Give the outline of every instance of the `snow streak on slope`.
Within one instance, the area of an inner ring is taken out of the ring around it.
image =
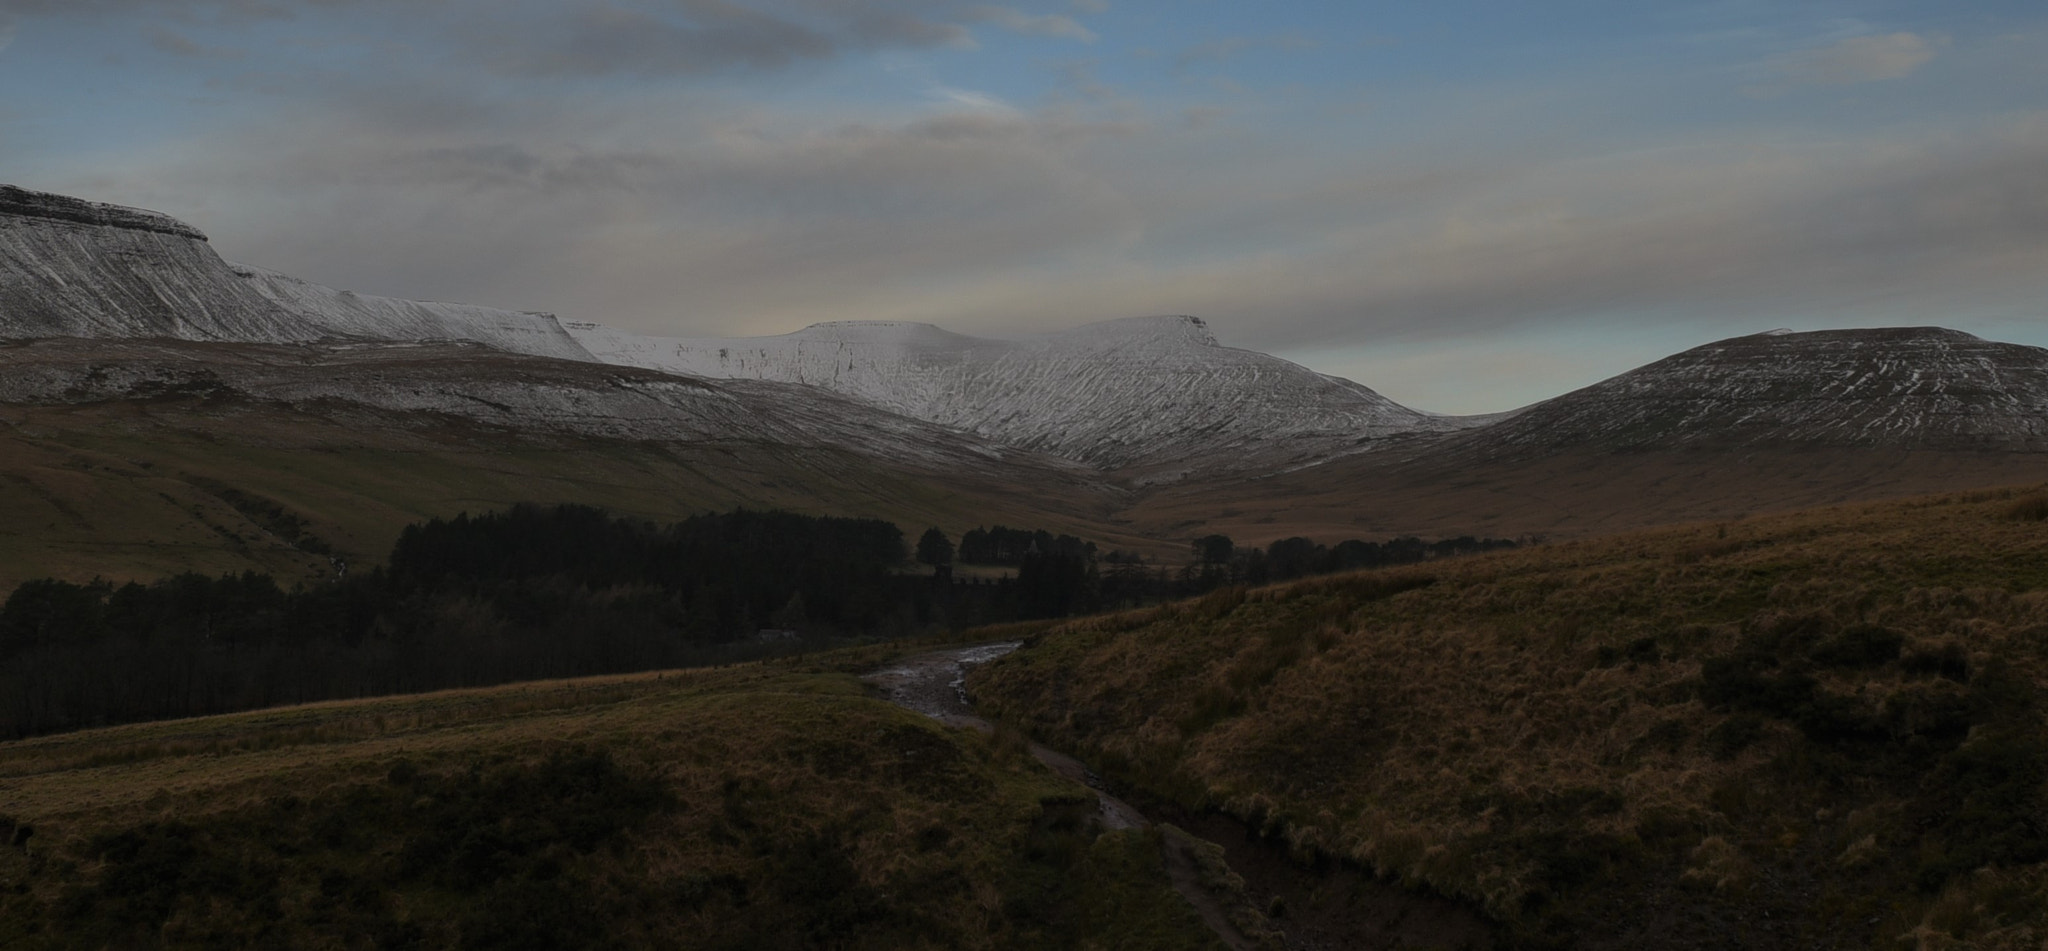
[[[0,346],[0,404],[47,406],[141,400],[199,400],[227,415],[236,406],[258,402],[322,416],[376,414],[376,426],[428,426],[453,418],[513,432],[655,442],[742,442],[865,455],[899,466],[942,472],[976,472],[992,468],[1074,484],[1090,472],[1077,464],[1003,446],[806,387],[759,381],[704,381],[636,368],[515,355],[470,343],[257,345],[153,340],[51,340]]]
[[[1757,334],[1701,346],[1538,405],[1516,417],[1460,439],[1462,449],[1588,447],[1618,451],[1706,446],[1882,447],[1912,449],[2048,451],[2048,349],[1987,341],[1952,329],[1923,327]]]
[[[225,266],[196,229],[158,214],[0,186],[0,337],[167,337],[197,340],[306,341],[325,335],[322,329],[298,321],[259,294]]]
[[[1460,429],[1466,422],[1407,409],[1359,384],[1321,374],[1266,354],[1221,346],[1198,317],[1153,317],[1118,320],[1021,340],[978,339],[920,323],[834,321],[775,338],[662,338],[633,335],[590,323],[564,324],[589,351],[606,361],[715,378],[776,380],[820,386],[896,412],[1105,468],[1143,466],[1258,467],[1355,449],[1391,436]]]
[[[467,339],[515,352],[582,360],[592,359],[550,316],[455,304],[424,303],[355,295],[252,268],[235,268],[221,260],[198,229],[157,213],[0,186],[0,338],[78,337],[293,343],[331,338],[400,340]]]
[[[595,358],[569,335],[552,314],[510,311],[468,304],[414,301],[340,291],[265,269],[234,264],[233,271],[265,298],[338,336],[401,341],[470,340],[511,352],[591,362]]]

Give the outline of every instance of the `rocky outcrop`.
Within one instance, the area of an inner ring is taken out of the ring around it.
[[[88,201],[71,197],[32,191],[9,185],[0,185],[0,216],[35,218],[126,230],[163,234],[205,242],[207,237],[197,229],[179,220],[151,211]]]

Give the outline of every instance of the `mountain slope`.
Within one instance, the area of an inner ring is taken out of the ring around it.
[[[331,338],[392,340],[469,339],[513,352],[582,360],[592,359],[551,316],[456,304],[410,302],[338,291],[260,269],[235,267],[221,260],[199,230],[162,214],[0,186],[0,340],[56,337],[149,338],[291,344]]]
[[[244,265],[232,265],[233,271],[261,296],[310,322],[329,329],[333,336],[402,341],[445,340],[470,340],[510,352],[588,362],[595,358],[568,334],[551,314],[510,311],[469,304],[414,301],[341,291],[271,271]]]
[[[910,416],[976,433],[996,441],[1073,458],[1106,469],[1152,467],[1155,479],[1167,482],[1192,469],[1261,468],[1360,449],[1396,436],[1456,430],[1471,423],[1408,409],[1359,384],[1311,371],[1271,355],[1221,346],[1199,318],[1151,317],[1109,321],[1065,332],[1014,340],[985,339],[952,333],[926,324],[887,322],[829,322],[776,338],[648,338],[582,322],[565,325],[599,359],[708,377],[778,380],[819,386]]]
[[[326,560],[268,524],[282,512],[353,559],[380,557],[406,522],[528,501],[579,502],[656,520],[739,506],[893,519],[909,533],[937,524],[955,533],[990,519],[1087,536],[1118,547],[1147,549],[1147,540],[1106,523],[1126,496],[1077,464],[1001,446],[801,386],[753,381],[700,381],[645,370],[514,355],[473,344],[294,346],[135,340],[60,339],[0,346],[0,511],[0,591],[27,577],[149,577],[180,570],[267,570],[288,578],[328,569]]]
[[[1336,525],[1361,533],[1589,535],[1676,521],[1734,518],[1765,511],[2048,479],[2048,350],[1989,341],[1942,328],[1883,328],[1744,336],[1704,345],[1542,403],[1497,423],[1383,452],[1339,458],[1266,477],[1175,486],[1141,501],[1128,515],[1143,525],[1175,525],[1265,541],[1295,533],[1333,536]]]
[[[1938,326],[1758,334],[1706,344],[1546,402],[1460,442],[1478,451],[1595,447],[1615,451],[1704,446],[1882,447],[1904,449],[2048,450],[2048,350],[1987,340]]]

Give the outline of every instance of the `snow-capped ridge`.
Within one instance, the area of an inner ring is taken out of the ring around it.
[[[597,359],[568,333],[554,314],[514,311],[469,304],[399,299],[339,290],[263,268],[231,263],[230,269],[261,295],[332,337],[389,340],[470,340],[510,352],[583,361]]]
[[[440,339],[472,341],[512,352],[586,361],[594,360],[553,317],[464,304],[417,302],[340,291],[262,268],[232,265],[221,259],[198,229],[158,213],[0,185],[0,339],[61,338],[149,338],[252,343],[301,343],[337,339],[408,341]]]
[[[815,385],[908,416],[970,432],[992,440],[1113,469],[1144,466],[1164,472],[1271,467],[1328,452],[1352,452],[1390,437],[1466,428],[1468,421],[1411,411],[1352,381],[1326,376],[1270,355],[1221,346],[1199,317],[1132,317],[1016,339],[979,338],[913,322],[829,322],[779,336],[744,338],[664,338],[632,334],[585,322],[566,322],[569,333],[603,361],[715,378],[767,380]]]
[[[2048,349],[1989,341],[1948,327],[1921,326],[1756,334],[1705,344],[1540,404],[1518,417],[1470,434],[1467,447],[1522,448],[1601,447],[1619,451],[1721,446],[1879,447],[1896,449],[2048,451]]]
[[[1221,347],[1220,343],[1202,318],[1188,315],[1155,315],[1110,319],[1044,335],[1048,339],[1102,346],[1122,346],[1154,343],[1187,344],[1202,347]]]
[[[35,218],[108,228],[164,234],[206,242],[208,238],[195,227],[170,216],[147,210],[92,201],[0,184],[0,215]]]

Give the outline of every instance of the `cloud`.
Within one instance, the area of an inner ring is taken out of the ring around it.
[[[1886,35],[1860,35],[1845,38],[1826,46],[1804,50],[1782,57],[1768,66],[1771,81],[1747,87],[1744,92],[1759,97],[1783,95],[1793,87],[1805,85],[1830,86],[1850,85],[1898,79],[1909,76],[1938,55],[1952,41],[1946,36],[1899,32]]]
[[[833,58],[848,52],[890,48],[971,47],[974,41],[966,23],[991,21],[1019,31],[1093,39],[1093,35],[1066,16],[1029,16],[1004,8],[965,5],[956,0],[425,0],[0,0],[0,16],[86,17],[147,16],[178,24],[233,25],[261,19],[292,19],[313,13],[372,8],[383,21],[357,20],[348,32],[403,36],[414,48],[447,48],[501,76],[541,80],[619,75],[675,78],[740,71],[766,72]],[[152,46],[173,55],[218,57],[226,51],[205,47],[159,23],[151,27]]]
[[[1311,49],[1317,44],[1312,40],[1296,33],[1271,36],[1238,36],[1209,41],[1186,48],[1174,57],[1176,67],[1187,68],[1195,65],[1219,63],[1231,60],[1244,53],[1254,51],[1289,51]]]
[[[975,19],[993,23],[1005,29],[1021,34],[1072,39],[1085,43],[1095,43],[1100,37],[1071,17],[1057,14],[1026,14],[1011,8],[998,6],[980,6],[971,9],[970,14]]]
[[[1107,102],[1117,97],[1117,90],[1101,81],[1097,73],[1098,59],[1075,59],[1057,62],[1054,66],[1061,91],[1091,102]]]
[[[548,17],[541,23],[495,21],[462,34],[470,53],[503,74],[538,78],[589,76],[621,73],[648,76],[700,74],[738,68],[777,69],[802,60],[826,59],[836,51],[831,38],[801,24],[716,0],[680,0],[674,15],[606,2],[584,2]]]
[[[1129,133],[1125,127],[1054,117],[958,109],[910,122],[845,124],[807,131],[743,108],[695,109],[684,99],[645,104],[667,121],[647,124],[584,114],[576,97],[536,100],[511,113],[485,113],[452,128],[390,127],[371,112],[310,114],[71,169],[60,182],[37,176],[38,185],[182,214],[210,233],[221,254],[360,291],[504,305],[671,332],[772,332],[832,314],[880,317],[921,310],[1007,270],[1059,270],[1105,247],[1122,247],[1137,234],[1136,213],[1111,185],[1074,158],[1092,142]]]
[[[297,8],[312,5],[336,6],[347,4],[389,3],[395,0],[0,0],[0,16],[11,13],[23,16],[82,15],[89,16],[151,14],[181,20],[188,20],[208,14],[224,22],[236,23],[289,18]]]
[[[171,55],[195,59],[236,60],[243,59],[245,54],[237,50],[201,45],[174,31],[160,25],[150,28],[149,41],[152,48]]]

